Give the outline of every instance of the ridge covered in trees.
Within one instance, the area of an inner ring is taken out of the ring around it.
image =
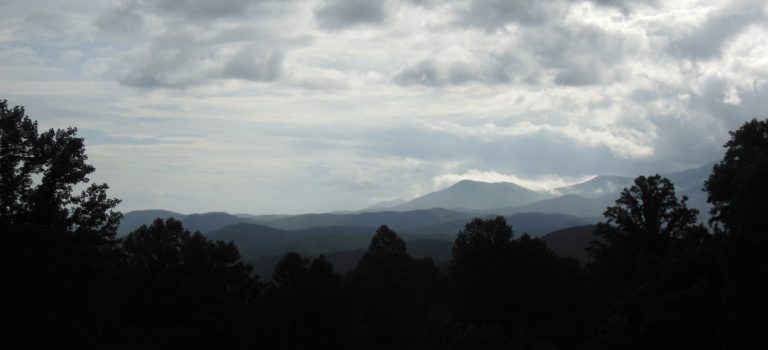
[[[400,235],[385,225],[378,228],[356,268],[340,275],[323,255],[311,259],[290,251],[277,263],[271,276],[256,276],[232,242],[210,240],[199,232],[189,232],[178,219],[158,219],[119,238],[116,231],[122,214],[115,210],[119,200],[108,197],[106,184],[85,185],[94,168],[88,164],[84,144],[74,128],[41,131],[20,106],[11,108],[0,100],[0,272],[3,282],[0,345],[4,348],[97,348],[112,349],[229,348],[302,349],[310,347],[384,349],[756,349],[768,347],[768,283],[768,120],[752,120],[730,134],[724,159],[715,165],[705,186],[712,209],[709,228],[697,222],[698,210],[688,207],[686,197],[679,198],[671,181],[658,175],[637,177],[604,212],[604,220],[597,225],[587,264],[555,254],[543,240],[516,233],[503,217],[473,219],[458,232],[447,264],[439,265],[429,258],[414,259]]]

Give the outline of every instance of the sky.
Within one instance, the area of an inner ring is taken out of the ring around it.
[[[542,191],[604,174],[633,176],[689,169],[720,158],[729,133],[751,118],[768,118],[768,3],[764,0],[508,0],[351,0],[283,1],[230,0],[80,1],[2,0],[0,8],[0,98],[23,107],[42,129],[74,126],[86,141],[89,161],[97,168],[90,181],[110,184],[110,194],[122,200],[121,211],[160,208],[186,213],[212,211],[253,214],[320,212],[360,209],[385,200],[414,198],[464,179],[513,182]]]

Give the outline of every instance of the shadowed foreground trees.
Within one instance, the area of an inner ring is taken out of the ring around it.
[[[697,210],[687,208],[685,196],[680,202],[675,194],[673,184],[667,179],[656,175],[648,177],[642,176],[635,179],[633,186],[624,189],[617,200],[615,206],[607,208],[604,214],[606,221],[597,225],[596,235],[601,237],[602,241],[594,241],[590,250],[591,258],[590,269],[605,285],[617,288],[619,292],[636,287],[658,272],[662,260],[667,254],[672,244],[676,241],[706,230],[702,227],[696,225]],[[646,262],[646,265],[637,265],[638,261]]]
[[[407,254],[405,242],[393,231],[386,226],[381,226],[373,237],[369,248],[353,271],[347,276],[351,297],[350,327],[348,328],[351,344],[354,348],[381,349],[414,347],[423,341],[423,329],[429,326],[428,316],[434,304],[440,301],[439,291],[441,275],[430,259],[415,261]]]
[[[519,239],[513,239],[512,228],[507,225],[502,216],[490,219],[473,219],[458,235],[455,242],[449,272],[451,283],[451,302],[457,313],[459,320],[475,329],[483,330],[496,329],[505,334],[507,344],[536,344],[544,346],[550,343],[568,348],[578,341],[579,325],[575,316],[588,296],[583,275],[576,259],[556,256],[540,239],[532,239],[526,233]]]
[[[768,348],[768,279],[768,120],[751,120],[731,134],[731,139],[725,144],[726,152],[723,160],[716,164],[705,186],[708,193],[708,201],[713,204],[712,221],[723,236],[722,252],[725,275],[724,301],[725,319],[724,335],[725,345],[731,348]]]
[[[105,184],[93,184],[79,193],[74,192],[76,186],[82,187],[89,182],[87,176],[95,170],[87,161],[83,139],[78,137],[74,128],[51,130],[38,133],[37,123],[30,120],[22,107],[9,108],[3,99],[0,103],[0,260],[0,274],[3,278],[0,321],[10,327],[0,342],[11,347],[55,346],[59,343],[94,345],[102,331],[102,321],[111,317],[108,310],[97,305],[110,299],[112,272],[119,268],[116,228],[122,215],[113,209],[120,201],[107,197]]]
[[[260,293],[259,279],[251,274],[252,267],[243,263],[233,243],[211,242],[199,232],[193,234],[183,228],[180,221],[170,218],[165,221],[157,219],[149,227],[142,226],[125,237],[122,246],[125,258],[126,284],[123,291],[128,302],[123,313],[131,332],[137,332],[143,336],[132,340],[149,347],[156,345],[167,347],[207,346],[214,347],[239,345],[232,340],[239,339],[239,335],[245,333],[250,299]]]
[[[665,347],[678,348],[716,348],[718,343],[720,274],[718,270],[715,238],[710,235],[703,226],[696,224],[697,211],[686,207],[686,196],[679,201],[674,192],[674,187],[668,179],[656,175],[648,177],[642,176],[635,179],[633,186],[624,189],[613,207],[607,208],[604,215],[607,220],[597,226],[596,234],[603,240],[593,242],[590,249],[591,259],[588,268],[602,289],[603,299],[607,302],[603,322],[588,344],[593,348],[635,348],[639,349]]]
[[[87,183],[93,168],[87,164],[83,141],[72,128],[41,133],[20,107],[10,108],[2,101],[0,109],[0,268],[2,282],[0,347],[7,348],[97,348],[120,349],[230,348],[296,349],[317,348],[382,349],[753,349],[766,348],[768,329],[765,283],[768,269],[768,121],[751,121],[732,134],[724,160],[716,166],[706,185],[713,211],[714,235],[696,223],[696,212],[676,197],[672,183],[658,176],[638,177],[605,212],[606,221],[599,225],[589,264],[583,269],[574,259],[557,256],[541,241],[524,234],[517,239],[503,218],[477,218],[457,234],[450,263],[438,267],[429,259],[412,259],[402,238],[387,226],[379,227],[357,268],[343,277],[322,256],[310,259],[291,251],[276,265],[271,281],[260,282],[232,243],[211,241],[198,232],[192,234],[174,219],[158,220],[118,241],[114,233],[121,214],[113,210],[119,201],[106,196],[107,185],[92,185],[78,194],[74,189]]]

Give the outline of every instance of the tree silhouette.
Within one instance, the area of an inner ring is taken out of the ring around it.
[[[632,288],[648,277],[647,273],[658,268],[654,266],[659,259],[665,256],[672,242],[695,232],[697,211],[687,207],[685,195],[680,201],[676,196],[673,185],[668,179],[656,175],[648,177],[642,176],[636,178],[633,186],[624,189],[612,207],[607,208],[604,214],[606,221],[598,224],[595,234],[601,237],[603,241],[593,241],[590,251],[591,258],[590,269],[606,283],[621,288]],[[642,266],[636,264],[638,258],[648,263]]]
[[[765,312],[768,308],[766,280],[768,281],[768,215],[768,144],[768,120],[760,121],[753,119],[734,132],[730,132],[731,138],[725,145],[726,151],[724,158],[714,166],[712,173],[706,182],[705,187],[708,192],[708,201],[713,205],[711,222],[718,228],[722,227],[725,236],[722,249],[724,260],[726,285],[724,291],[725,321],[725,346],[733,348],[768,348],[768,317]]]
[[[453,294],[452,299],[458,306],[460,317],[471,322],[497,324],[502,323],[504,317],[508,312],[510,303],[503,286],[508,285],[508,269],[511,240],[513,236],[511,227],[507,225],[503,216],[487,220],[476,218],[466,225],[458,234],[454,244],[449,272]]]
[[[75,189],[89,182],[87,176],[95,170],[87,161],[83,139],[78,137],[76,128],[52,130],[38,133],[37,123],[28,118],[23,107],[8,108],[8,102],[3,99],[0,103],[0,255],[2,260],[0,271],[6,282],[6,296],[0,305],[5,311],[1,320],[13,325],[4,342],[18,346],[14,341],[23,341],[26,348],[36,344],[42,346],[54,346],[59,343],[88,344],[99,341],[102,325],[107,307],[99,304],[106,293],[104,280],[108,279],[116,261],[116,230],[121,214],[113,209],[120,201],[107,197],[107,184],[93,184],[76,194]]]
[[[244,333],[247,328],[245,323],[250,299],[259,293],[258,277],[252,276],[252,267],[242,262],[235,244],[218,241],[212,243],[199,232],[192,233],[184,229],[180,221],[170,218],[164,221],[158,218],[149,226],[143,225],[126,236],[122,245],[129,271],[129,307],[123,311],[128,317],[129,323],[137,328],[142,337],[133,340],[148,346],[176,347],[180,345],[197,346],[219,346],[224,345],[237,346],[238,335]]]
[[[713,167],[713,172],[705,183],[705,188],[708,193],[708,201],[713,204],[712,213],[712,222],[721,224],[732,234],[750,234],[768,230],[768,219],[765,214],[768,210],[768,187],[765,180],[768,176],[768,120],[760,121],[753,119],[734,132],[730,132],[731,138],[725,145],[726,151],[724,158]]]
[[[348,281],[352,298],[351,330],[350,339],[354,347],[382,349],[412,347],[418,343],[422,334],[419,330],[427,326],[426,317],[434,302],[434,285],[429,282],[440,278],[434,275],[440,275],[431,260],[416,262],[407,254],[405,242],[393,231],[386,226],[380,226],[374,235],[368,250],[363,256],[355,269],[348,274]]]
[[[7,101],[3,100],[0,104],[0,176],[0,225],[5,228],[15,228],[46,229],[65,234],[83,233],[88,232],[97,236],[99,244],[113,244],[116,228],[121,214],[112,210],[120,201],[106,197],[107,184],[93,184],[79,194],[74,193],[74,186],[89,182],[87,176],[95,170],[87,161],[83,139],[76,136],[77,130],[73,128],[51,130],[38,134],[37,123],[30,120],[22,107],[8,108]],[[11,234],[15,230],[2,230]]]
[[[343,323],[347,308],[347,297],[341,276],[335,273],[332,266],[322,255],[311,261],[295,252],[289,252],[275,266],[272,285],[267,291],[265,301],[267,317],[263,320],[262,325],[267,343],[278,349],[300,349],[309,348],[321,344],[327,347],[337,348],[343,346],[345,329]]]
[[[622,191],[614,206],[607,208],[604,214],[606,221],[598,224],[596,232],[603,241],[593,241],[590,250],[591,259],[588,268],[606,290],[607,313],[602,324],[597,327],[599,335],[590,340],[593,348],[611,348],[617,344],[636,349],[670,346],[674,348],[710,348],[717,345],[717,321],[719,277],[716,262],[715,240],[703,226],[696,224],[697,211],[686,206],[687,197],[677,200],[672,182],[655,174],[649,177],[641,176],[635,179],[634,185]]]
[[[548,340],[566,348],[573,346],[580,328],[574,315],[585,292],[579,265],[575,259],[557,257],[540,239],[533,239],[526,234],[519,239],[513,239],[513,231],[502,216],[488,219],[474,219],[459,233],[455,241],[449,272],[451,283],[451,302],[456,308],[460,320],[470,324],[476,330],[467,334],[472,338],[475,331],[487,335],[487,331],[501,327],[509,344],[529,344],[533,348],[546,348]]]

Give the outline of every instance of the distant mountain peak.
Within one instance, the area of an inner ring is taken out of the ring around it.
[[[437,208],[472,210],[485,210],[495,208],[519,206],[551,197],[549,193],[533,191],[517,184],[509,182],[486,182],[464,179],[440,191],[432,192],[391,208],[398,211]]]

